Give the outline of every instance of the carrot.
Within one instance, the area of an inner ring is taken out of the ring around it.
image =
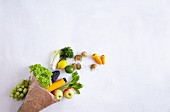
[[[96,53],[92,55],[92,59],[95,59],[98,55]]]
[[[106,64],[106,57],[107,56],[103,55],[99,58],[101,58],[102,64]]]
[[[50,86],[49,86],[47,90],[50,92],[51,92],[56,89],[62,86],[67,82],[65,78],[61,79],[55,82]]]
[[[102,64],[102,62],[100,58],[97,54],[93,54],[92,57],[97,64]]]
[[[102,62],[99,56],[98,55],[95,59],[94,57],[95,62],[98,64],[102,64]]]

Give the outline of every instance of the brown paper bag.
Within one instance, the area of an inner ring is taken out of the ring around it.
[[[57,101],[52,93],[48,92],[35,78],[35,76],[32,76],[31,84],[28,92],[24,101],[24,102],[21,107],[19,112],[39,112],[41,110],[54,103],[57,102]]]

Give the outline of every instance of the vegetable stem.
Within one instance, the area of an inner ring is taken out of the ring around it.
[[[78,83],[79,79],[79,76],[77,72],[73,72],[75,73],[72,73],[72,81],[59,88],[59,89],[63,90],[61,89],[72,88],[76,91],[77,94],[80,94],[79,88],[80,89],[84,86],[80,83]]]

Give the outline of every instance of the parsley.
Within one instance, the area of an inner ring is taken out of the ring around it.
[[[64,47],[66,48],[62,48],[60,54],[60,58],[63,59],[69,58],[73,58],[74,54],[72,49],[70,48],[72,47]]]
[[[80,83],[78,83],[78,82],[80,78],[80,77],[77,72],[73,72],[75,73],[72,73],[72,81],[61,87],[59,89],[71,88],[75,88],[74,89],[78,95],[79,94],[80,94],[79,88],[80,89],[84,86]]]

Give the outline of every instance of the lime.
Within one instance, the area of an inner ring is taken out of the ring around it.
[[[64,69],[68,64],[67,60],[62,60],[58,62],[57,67],[59,69]]]
[[[70,65],[66,66],[65,69],[66,73],[72,73],[74,70],[74,66]]]

